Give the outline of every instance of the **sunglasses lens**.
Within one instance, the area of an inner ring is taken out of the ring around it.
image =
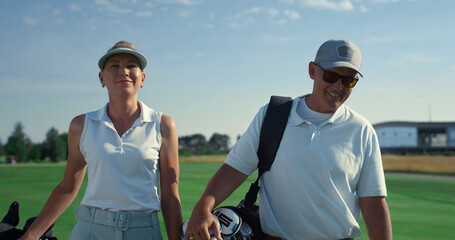
[[[359,79],[356,77],[351,77],[343,76],[337,73],[325,70],[318,66],[321,71],[323,71],[323,80],[329,83],[335,83],[340,79],[342,79],[342,84],[347,88],[352,88],[355,86]]]
[[[343,78],[342,83],[345,87],[349,88],[353,88],[356,84],[358,80],[357,78],[353,78],[349,77],[350,78]]]
[[[325,71],[324,70],[323,79],[323,80],[329,83],[333,83],[337,82],[340,78],[341,76],[338,74],[333,72]]]

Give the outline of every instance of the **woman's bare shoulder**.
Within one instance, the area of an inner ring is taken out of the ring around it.
[[[70,124],[70,131],[75,132],[82,132],[83,128],[84,128],[85,118],[85,114],[81,114],[73,118]]]
[[[172,117],[168,116],[169,115],[162,114],[161,119],[161,131],[163,136],[169,136],[171,133],[171,135],[176,132],[176,126],[174,121]]]

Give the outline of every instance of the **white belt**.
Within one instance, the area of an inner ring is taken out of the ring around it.
[[[131,228],[138,227],[148,227],[160,224],[159,223],[157,211],[151,212],[135,212],[115,211],[111,211],[105,210],[98,208],[86,206],[81,206],[74,211],[76,219],[88,222],[113,227],[118,230],[122,231],[126,231],[130,226]]]

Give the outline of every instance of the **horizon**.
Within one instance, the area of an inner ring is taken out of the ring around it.
[[[4,145],[13,131],[16,123],[21,122],[28,137],[35,143],[43,142],[50,128],[54,127],[61,133],[68,132],[69,123],[75,116],[101,108],[108,102],[107,93],[99,84],[97,60],[119,40],[129,41],[148,58],[144,88],[140,90],[138,98],[151,108],[169,115],[175,120],[179,137],[202,133],[208,139],[213,133],[228,134],[232,144],[247,128],[259,109],[267,103],[271,95],[297,97],[312,92],[312,81],[308,75],[308,63],[313,60],[317,50],[324,41],[333,38],[345,38],[355,43],[362,50],[363,59],[361,71],[363,75],[345,104],[368,119],[373,124],[392,121],[433,122],[455,122],[455,113],[449,104],[455,84],[455,64],[452,60],[455,50],[452,44],[455,36],[451,26],[455,19],[451,11],[455,6],[455,1],[443,0],[436,3],[428,0],[247,0],[238,1],[174,0],[140,0],[48,1],[44,2],[7,0],[1,10],[0,63],[0,140]]]
[[[379,124],[390,123],[400,123],[404,122],[409,123],[451,123],[455,122],[455,121],[434,121],[428,120],[430,121],[386,121],[375,123],[370,123],[374,126]],[[215,134],[221,134],[223,133],[215,132],[211,133],[210,135],[206,135],[201,133],[198,133],[194,132],[196,133],[191,133],[184,135],[180,135],[177,137],[184,137],[199,134],[203,135],[205,137],[206,141],[209,141],[211,137]],[[236,142],[237,138],[241,136],[240,134],[234,137],[227,135],[230,137],[229,141],[233,141],[233,143],[231,143],[231,147]],[[26,136],[29,137],[26,131],[25,130],[26,127],[22,124],[22,122],[18,122],[16,123],[21,123],[23,128]],[[41,141],[37,142],[32,141],[33,144],[37,144],[41,143],[47,139],[43,138]],[[62,131],[64,132],[59,132],[60,136],[62,134],[66,134],[69,132],[65,131]],[[4,144],[8,141],[2,141],[4,140],[0,139],[0,143]],[[12,129],[10,134],[7,139],[9,138],[14,131],[14,129]],[[47,133],[53,127],[51,127],[45,132]]]

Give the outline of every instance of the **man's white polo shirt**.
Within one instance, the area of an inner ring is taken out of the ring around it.
[[[274,162],[270,170],[264,173],[260,181],[260,214],[263,231],[271,235],[289,239],[334,239],[359,237],[361,233],[357,222],[360,211],[358,203],[358,197],[376,196],[386,196],[386,189],[379,146],[376,134],[372,126],[365,118],[343,105],[326,121],[318,126],[313,125],[298,115],[296,111],[300,98],[295,98],[293,104],[286,128]],[[257,113],[252,123],[227,156],[225,163],[247,175],[252,174],[257,168],[258,161],[257,152],[260,131],[267,105]]]

